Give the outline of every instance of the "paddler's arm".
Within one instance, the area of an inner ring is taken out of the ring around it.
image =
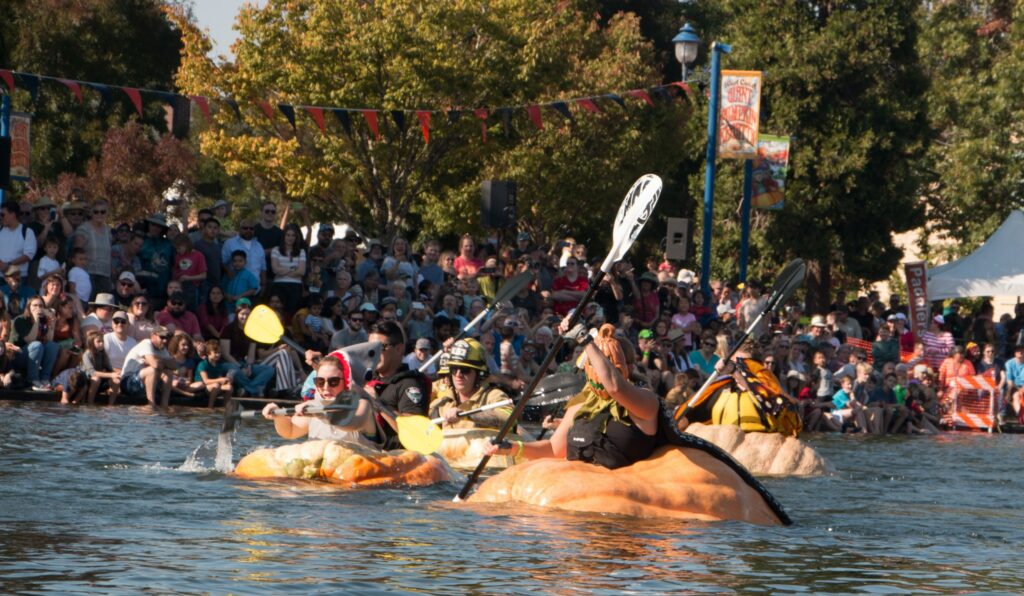
[[[558,427],[552,435],[551,439],[521,443],[517,442],[512,443],[511,448],[488,442],[484,447],[484,452],[489,455],[501,454],[530,459],[555,458],[564,459],[567,451],[567,437],[575,416],[582,404],[572,406],[567,410]]]
[[[297,413],[292,416],[274,416],[273,412],[280,407],[273,402],[266,405],[262,412],[263,416],[268,419],[273,419],[277,433],[284,439],[294,439],[304,437],[308,432],[308,428],[309,422],[308,417],[302,416]],[[296,407],[298,413],[310,402],[306,402]]]
[[[637,387],[624,378],[594,342],[588,342],[585,348],[585,352],[599,383],[607,390],[610,396],[627,409],[632,419],[645,434],[652,435],[657,431],[657,416],[659,405],[659,400],[657,395],[649,390]]]

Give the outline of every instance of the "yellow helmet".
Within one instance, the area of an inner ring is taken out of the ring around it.
[[[438,360],[438,365],[437,374],[440,376],[448,375],[450,373],[449,364],[451,357],[448,352],[443,352]]]
[[[488,372],[484,349],[480,342],[475,339],[470,338],[457,341],[452,347],[450,351],[450,358],[447,365],[449,369],[458,367],[474,369],[483,372]]]

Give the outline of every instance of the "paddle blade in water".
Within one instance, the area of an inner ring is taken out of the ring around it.
[[[624,199],[616,216],[613,228],[613,238],[612,247],[600,269],[607,273],[615,262],[622,259],[644,227],[656,207],[662,188],[662,180],[657,175],[647,174],[638,179],[632,186]]]
[[[440,446],[443,439],[443,434],[441,429],[435,425],[426,416],[397,416],[399,440],[405,448],[426,455],[434,453]]]
[[[256,342],[266,344],[274,344],[279,341],[284,332],[283,327],[277,315],[272,309],[265,305],[259,305],[252,309],[244,328],[245,335]]]

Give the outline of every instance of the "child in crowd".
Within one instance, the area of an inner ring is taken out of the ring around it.
[[[45,278],[50,273],[57,271],[63,271],[63,265],[56,259],[59,251],[59,243],[57,239],[51,236],[47,236],[43,243],[43,250],[44,254],[39,260],[36,277],[41,280]]]
[[[173,245],[176,253],[172,265],[172,279],[181,282],[182,291],[185,295],[186,307],[189,311],[194,311],[199,303],[202,284],[207,279],[207,263],[203,253],[195,249],[191,240],[187,234],[183,234],[174,238]]]
[[[120,374],[113,369],[109,356],[105,351],[104,336],[100,331],[90,331],[86,339],[86,350],[83,355],[81,367],[83,372],[89,380],[87,402],[91,406],[100,392],[106,392],[108,396],[108,405],[114,405],[119,394]]]
[[[829,430],[842,431],[847,424],[853,422],[862,434],[868,432],[866,420],[862,405],[854,398],[854,379],[849,376],[843,376],[840,382],[840,389],[833,395],[831,415],[823,417],[822,421]]]
[[[221,352],[219,340],[212,339],[206,341],[206,356],[196,368],[195,381],[202,382],[209,396],[208,407],[213,408],[217,399],[222,395],[231,396],[233,391],[232,382],[232,367],[221,359]]]
[[[306,347],[313,350],[325,353],[327,352],[330,344],[330,337],[326,330],[326,326],[322,316],[323,306],[323,299],[320,295],[316,294],[310,296],[307,301],[308,307],[308,312],[301,321],[302,331],[307,340]]]
[[[85,249],[80,247],[72,248],[69,258],[69,262],[72,266],[68,272],[68,293],[76,297],[78,301],[78,312],[87,312],[86,306],[89,302],[92,292],[92,285],[89,275],[84,268],[86,264],[87,257]]]

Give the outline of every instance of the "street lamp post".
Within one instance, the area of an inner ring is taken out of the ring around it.
[[[704,198],[701,274],[700,278],[701,288],[710,297],[710,276],[714,191],[716,167],[721,69],[720,60],[722,54],[731,52],[731,45],[715,42],[711,46],[710,97],[708,115],[708,138],[706,154],[706,168]],[[681,62],[684,83],[687,75],[687,64],[695,59],[700,40],[695,30],[687,23],[673,39],[676,57]]]

